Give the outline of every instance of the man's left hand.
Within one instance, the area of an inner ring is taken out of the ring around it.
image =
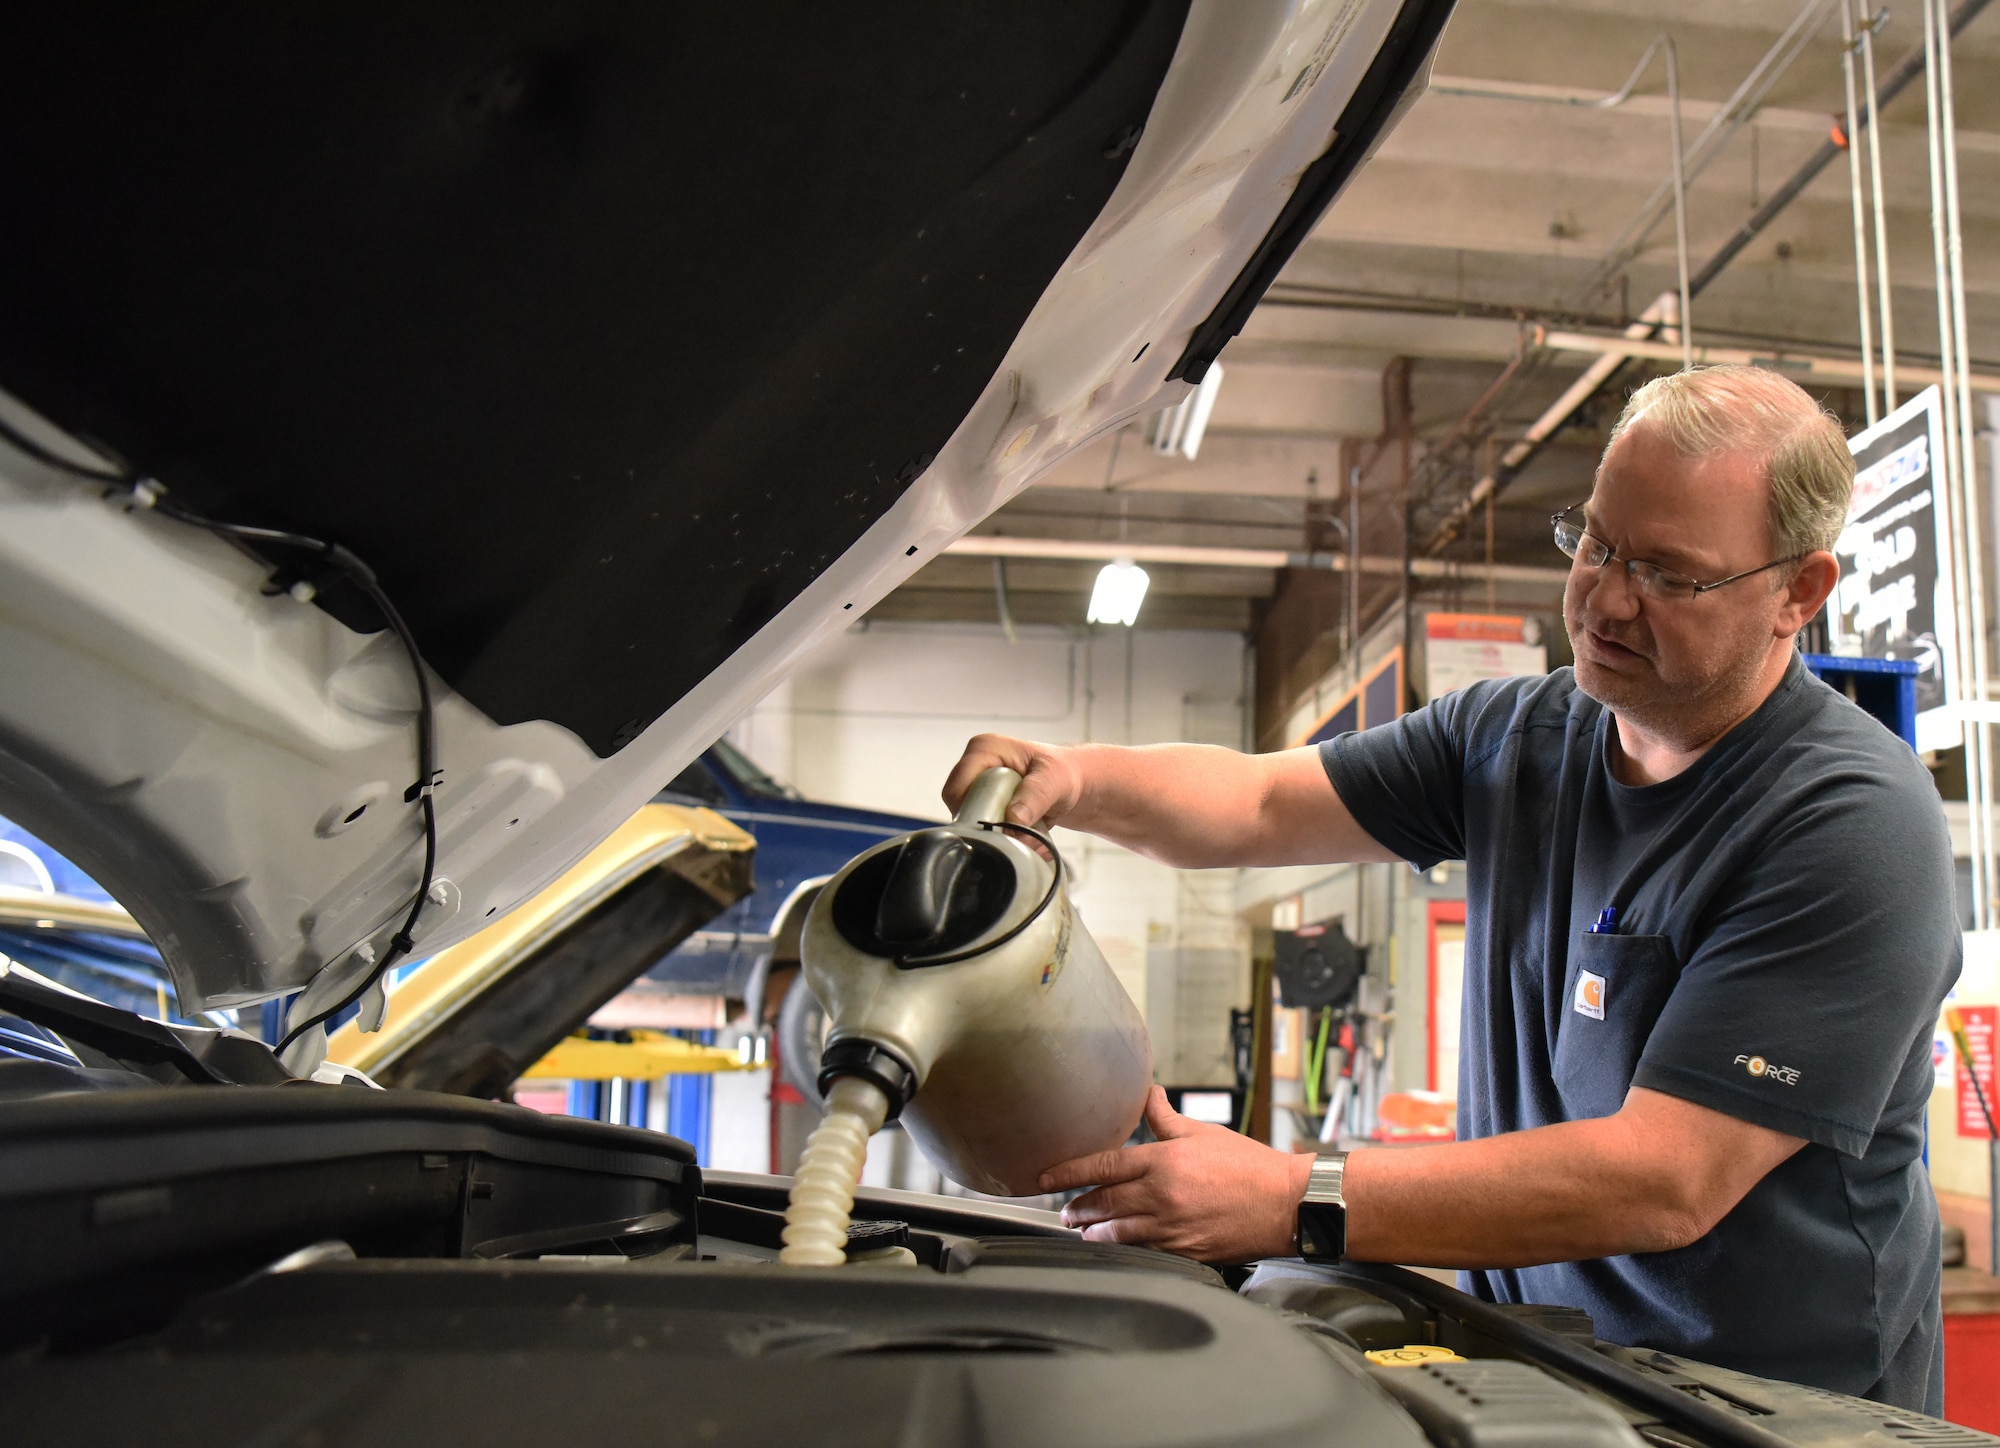
[[[1085,1239],[1143,1245],[1210,1262],[1242,1262],[1294,1252],[1297,1206],[1305,1192],[1313,1157],[1274,1150],[1222,1126],[1192,1121],[1172,1109],[1162,1088],[1152,1087],[1144,1116],[1158,1142],[1097,1153],[1059,1164],[1043,1174],[1039,1183],[1044,1192],[1094,1186],[1063,1209],[1064,1224],[1082,1229]]]

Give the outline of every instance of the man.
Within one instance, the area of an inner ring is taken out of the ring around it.
[[[1611,435],[1589,503],[1557,517],[1557,540],[1574,559],[1564,598],[1575,668],[1472,686],[1380,728],[1262,757],[1197,746],[1059,748],[988,735],[973,740],[943,791],[953,805],[980,769],[1003,762],[1025,775],[1011,814],[1098,834],[1180,868],[1463,858],[1468,899],[1458,1143],[1352,1152],[1343,1169],[1348,1257],[1462,1268],[1465,1288],[1491,1301],[1564,1303],[1589,1310],[1601,1337],[1938,1413],[1942,1405],[1939,1220],[1920,1157],[1934,1021],[1960,962],[1950,845],[1933,782],[1906,744],[1803,670],[1793,640],[1830,594],[1854,469],[1837,423],[1788,380],[1753,368],[1717,368],[1658,379],[1636,392]],[[1065,1213],[1091,1239],[1145,1243],[1216,1261],[1288,1254],[1313,1162],[1174,1115],[1156,1089],[1147,1115],[1159,1142],[1065,1163],[1043,1179],[1046,1190],[1092,1186]]]

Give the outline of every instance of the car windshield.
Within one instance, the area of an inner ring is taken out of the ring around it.
[[[105,890],[67,858],[12,822],[0,817],[0,956],[45,980],[139,1015],[175,1023],[215,1027],[238,1027],[238,1011],[181,1012],[172,979],[158,951]],[[11,1022],[7,1032],[19,1036],[21,1023]]]
[[[799,800],[803,797],[793,788],[771,777],[725,739],[718,739],[713,747],[713,755],[740,788],[754,796],[775,799]]]

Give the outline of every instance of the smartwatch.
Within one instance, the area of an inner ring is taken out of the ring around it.
[[[1346,1206],[1342,1193],[1342,1180],[1348,1152],[1338,1151],[1318,1155],[1312,1165],[1306,1190],[1297,1210],[1297,1245],[1300,1256],[1308,1261],[1338,1261],[1344,1254],[1346,1243]]]

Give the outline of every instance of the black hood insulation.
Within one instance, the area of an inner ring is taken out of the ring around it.
[[[637,735],[788,604],[904,493],[967,414],[1048,283],[1110,197],[1179,42],[1186,0],[1099,5],[418,3],[341,6],[35,4],[12,16],[0,66],[0,182],[15,222],[0,231],[0,387],[166,486],[197,512],[333,538],[369,560],[439,674],[497,722],[552,719],[607,757]],[[378,627],[374,610],[329,583],[325,606],[357,627]]]

